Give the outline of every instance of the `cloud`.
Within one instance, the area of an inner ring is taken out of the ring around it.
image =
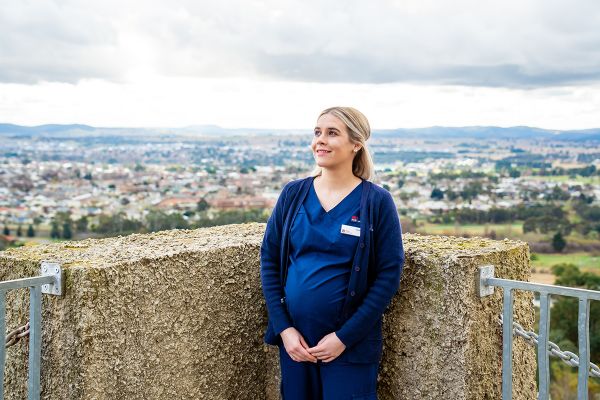
[[[83,80],[77,84],[57,83],[41,83],[37,85],[13,84],[0,84],[0,121],[26,125],[38,125],[50,123],[81,123],[95,126],[146,127],[178,127],[194,125],[215,124],[231,128],[303,128],[309,134],[319,112],[326,107],[334,105],[351,105],[364,112],[374,129],[443,126],[493,125],[506,127],[524,125],[550,129],[577,129],[596,128],[600,126],[600,84],[575,87],[516,89],[445,85],[422,85],[398,83],[378,84],[315,83],[246,79],[203,79],[179,77],[173,78],[155,77],[149,80],[132,83],[113,83],[102,80]]]
[[[241,78],[319,82],[372,83],[406,83],[525,88],[586,84],[600,81],[600,4],[595,0],[542,0],[491,2],[468,0],[445,1],[415,0],[345,1],[283,0],[213,2],[209,1],[175,0],[167,3],[156,0],[140,1],[16,1],[5,0],[0,8],[0,82],[31,83],[42,81],[73,82],[93,78],[115,81],[130,81],[143,74],[155,74],[168,77],[219,78]]]
[[[0,81],[32,83],[42,80],[69,82],[75,82],[83,78],[108,78],[118,76],[120,67],[114,60],[117,47],[115,43],[118,32],[108,23],[107,17],[88,11],[83,4],[78,6],[49,1],[26,1],[20,2],[2,1],[0,8]]]

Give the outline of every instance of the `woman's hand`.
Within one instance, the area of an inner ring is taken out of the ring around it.
[[[322,338],[316,346],[308,349],[308,352],[318,359],[326,363],[332,361],[340,355],[344,351],[346,347],[342,341],[338,338],[334,331]]]
[[[288,354],[292,360],[299,362],[306,361],[316,363],[317,359],[307,351],[308,346],[303,337],[294,327],[289,327],[280,333],[285,349]]]

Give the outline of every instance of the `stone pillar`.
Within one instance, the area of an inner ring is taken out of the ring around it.
[[[384,353],[380,371],[379,396],[381,400],[404,399],[501,399],[502,329],[498,321],[502,310],[502,290],[497,288],[492,296],[480,298],[476,292],[476,282],[478,278],[478,267],[491,264],[495,266],[495,276],[509,279],[528,280],[530,273],[528,244],[517,241],[497,241],[481,238],[465,238],[423,235],[405,235],[406,262],[400,289],[384,316]],[[535,350],[519,339],[515,339],[513,349],[513,399],[535,399],[537,395],[535,379],[536,373]],[[532,329],[534,320],[533,295],[516,291],[514,306],[514,319],[528,329]]]
[[[60,262],[65,270],[65,295],[61,298],[43,295],[42,398],[47,399],[278,399],[277,351],[262,343],[266,314],[259,280],[259,250],[265,225],[253,223],[192,230],[175,230],[158,233],[26,247],[0,252],[0,280],[38,275],[41,260]],[[528,247],[523,242],[405,235],[407,259],[400,291],[384,317],[385,348],[380,372],[379,399],[496,399],[501,397],[501,329],[497,322],[502,307],[501,290],[482,300],[475,294],[475,273],[479,265],[495,264],[497,276],[526,280],[529,274]],[[515,339],[514,376],[515,399],[535,398],[535,352]],[[19,344],[8,349],[5,376],[5,395],[7,399],[23,399],[26,391],[27,344]],[[27,293],[23,290],[7,295],[7,328],[11,329],[26,322],[28,316]],[[530,296],[517,294],[515,301],[515,319],[529,329],[534,322]]]

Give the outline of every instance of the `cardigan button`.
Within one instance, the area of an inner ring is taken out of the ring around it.
[[[358,271],[356,272],[360,271],[360,267],[359,266],[356,266],[354,267],[355,271]]]
[[[360,244],[360,248],[364,248],[365,247],[364,242],[361,242]]]
[[[351,296],[355,296],[355,291],[351,291],[350,294]]]

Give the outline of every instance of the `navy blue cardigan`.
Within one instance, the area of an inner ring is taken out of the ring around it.
[[[399,218],[394,202],[389,192],[367,180],[363,180],[363,187],[360,205],[360,237],[354,258],[343,308],[337,322],[336,336],[346,345],[346,349],[339,357],[349,362],[366,363],[379,362],[382,349],[382,333],[381,320],[383,312],[398,289],[404,261],[404,255]],[[269,318],[265,339],[266,343],[276,345],[281,343],[280,332],[293,326],[286,308],[284,292],[289,258],[289,233],[294,219],[310,188],[313,176],[288,182],[283,189],[268,221],[260,251],[261,260],[261,280]]]

